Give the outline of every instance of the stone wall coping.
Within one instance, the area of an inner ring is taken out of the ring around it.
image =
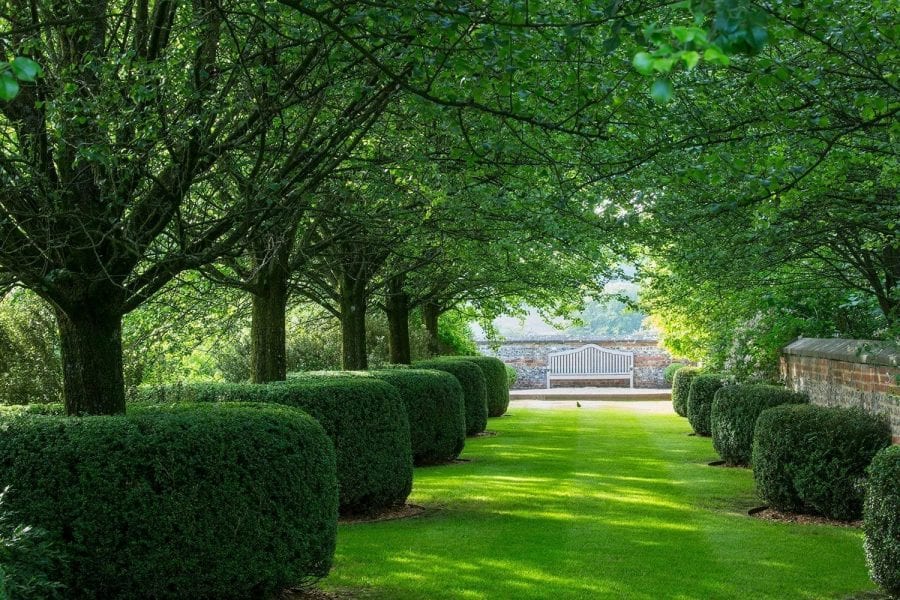
[[[586,338],[562,338],[556,337],[540,338],[536,337],[534,338],[512,338],[494,341],[488,340],[477,340],[475,344],[483,346],[498,346],[528,344],[596,344],[601,345],[622,344],[626,343],[635,344],[658,344],[658,339],[652,338],[632,338],[610,339]]]
[[[820,358],[872,365],[882,365],[896,367],[900,364],[900,347],[893,343],[884,341],[844,339],[798,338],[782,349],[784,354],[805,357]]]

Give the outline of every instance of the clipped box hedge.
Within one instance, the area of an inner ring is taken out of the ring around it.
[[[266,402],[300,408],[319,421],[335,446],[341,510],[343,514],[368,513],[405,502],[411,490],[413,471],[409,423],[405,408],[397,390],[388,384],[375,378],[337,375],[328,377],[305,377],[272,384],[190,384],[139,388],[136,394],[138,402],[228,402],[239,401]]]
[[[473,362],[459,358],[440,357],[417,362],[412,366],[423,369],[433,369],[447,372],[454,376],[460,383],[464,394],[466,431],[467,435],[475,435],[486,430],[488,412],[486,394],[486,381],[481,368]]]
[[[672,363],[665,367],[663,372],[663,376],[664,380],[667,384],[672,385],[676,372],[688,365],[681,363]]]
[[[869,414],[860,409],[828,407],[804,404],[780,405],[763,411],[757,421],[754,434],[752,465],[758,493],[767,503],[780,510],[821,514],[834,519],[847,520],[859,519],[862,513],[863,493],[861,484],[867,467],[877,452],[891,443],[890,429],[886,417]]]
[[[508,376],[505,363],[496,357],[486,356],[453,356],[444,358],[468,361],[474,363],[480,368],[485,379],[488,417],[499,417],[507,412],[510,400]]]
[[[710,420],[712,405],[716,394],[724,385],[724,381],[721,375],[715,374],[698,374],[692,378],[687,403],[687,416],[693,430],[697,435],[706,436],[711,436],[711,425]]]
[[[412,450],[414,463],[418,465],[434,464],[454,459],[463,451],[466,433],[463,389],[456,377],[444,371],[420,369],[385,369],[370,371],[371,375],[391,385],[397,389],[406,408],[409,421]]]
[[[320,425],[303,412],[279,406],[234,404],[156,408],[122,416],[77,418],[3,413],[0,440],[0,482],[11,487],[4,504],[21,521],[46,530],[63,555],[61,572],[49,574],[65,585],[65,598],[90,599],[172,598],[177,599],[263,597],[327,575],[334,554],[338,503],[334,448]]]
[[[673,376],[672,392],[673,410],[680,416],[687,417],[688,400],[692,379],[702,371],[696,367],[685,366],[677,370]]]
[[[867,562],[873,580],[886,592],[894,597],[900,597],[900,446],[894,445],[879,452],[869,466],[863,513],[863,525],[865,533],[865,547]]]
[[[729,466],[749,466],[752,457],[753,435],[757,419],[763,410],[784,404],[795,404],[808,403],[808,397],[780,386],[761,384],[739,384],[721,388],[715,394],[710,415],[711,432],[714,449]]]

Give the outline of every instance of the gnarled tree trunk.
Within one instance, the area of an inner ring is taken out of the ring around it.
[[[439,338],[439,322],[440,310],[437,304],[432,302],[427,302],[422,306],[423,319],[427,334],[427,348],[430,355],[439,355],[441,352],[441,346]]]
[[[396,364],[411,364],[411,355],[409,327],[410,299],[403,289],[404,280],[403,276],[394,276],[389,281],[385,308],[389,329],[389,340],[390,362]]]
[[[366,282],[353,279],[347,274],[342,274],[340,285],[340,306],[342,338],[342,365],[344,370],[364,370],[368,368],[368,363],[366,337]]]
[[[123,414],[125,410],[125,400],[122,349],[122,312],[98,310],[97,304],[88,303],[83,306],[70,307],[66,310],[56,309],[62,352],[65,408],[67,415],[102,415]]]
[[[286,273],[284,277],[278,276],[268,277],[255,288],[252,294],[251,350],[251,379],[253,383],[263,383],[285,380],[287,372],[286,349],[286,309],[288,297],[288,288]]]

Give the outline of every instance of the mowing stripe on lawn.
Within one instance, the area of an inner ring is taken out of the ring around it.
[[[709,439],[686,436],[685,421],[679,417],[630,412],[622,409],[583,410],[571,409],[533,410],[516,408],[510,417],[490,422],[498,437],[468,440],[464,456],[473,462],[416,470],[412,502],[438,509],[423,518],[341,527],[335,566],[324,588],[363,588],[365,598],[387,599],[618,598],[841,598],[851,591],[872,589],[864,563],[860,531],[824,526],[774,524],[746,517],[746,509],[754,505],[752,474],[747,470],[709,467],[705,464],[715,456]]]

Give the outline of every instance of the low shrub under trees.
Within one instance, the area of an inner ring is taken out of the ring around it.
[[[665,367],[663,372],[663,376],[664,380],[667,384],[672,385],[675,374],[681,369],[685,367],[686,365],[682,363],[672,363]]]
[[[340,509],[342,513],[366,513],[403,503],[411,491],[413,470],[409,423],[405,408],[397,390],[389,384],[372,378],[338,374],[293,378],[289,381],[264,385],[252,384],[190,384],[139,388],[135,395],[138,402],[266,402],[300,408],[318,420],[334,443],[340,492]]]
[[[65,598],[83,599],[172,598],[176,599],[265,597],[291,586],[308,583],[328,573],[335,546],[337,511],[337,486],[334,450],[320,425],[299,410],[264,404],[152,406],[125,416],[73,418],[32,415],[2,416],[4,432],[0,439],[0,480],[11,487],[3,505],[20,520],[43,529],[62,552],[61,567],[47,576],[65,585]]]
[[[371,370],[371,375],[395,387],[399,392],[408,413],[413,458],[416,465],[432,464],[454,459],[458,456],[464,447],[466,431],[463,392],[458,380],[452,375],[443,371],[419,369],[398,369]]]
[[[509,365],[505,365],[507,376],[507,385],[509,389],[513,388],[518,378],[518,371],[513,367]]]
[[[873,580],[888,593],[895,597],[900,597],[900,446],[895,445],[878,452],[868,469],[863,516],[864,521],[866,558]]]
[[[710,417],[713,401],[716,394],[724,385],[723,376],[716,374],[700,374],[692,378],[687,404],[687,415],[692,428],[697,435],[706,436],[711,435]]]
[[[467,435],[474,435],[485,431],[487,424],[488,410],[487,406],[485,378],[481,369],[473,362],[457,358],[450,358],[442,357],[418,362],[413,365],[418,368],[433,369],[447,372],[456,377],[461,385],[464,393],[466,428]]]
[[[486,388],[486,396],[488,411],[488,417],[499,417],[506,413],[510,399],[508,378],[505,365],[500,359],[490,356],[462,356],[458,357],[447,357],[474,363],[480,368],[485,378]]]
[[[673,376],[672,398],[674,411],[680,416],[687,417],[687,403],[692,379],[701,372],[699,368],[690,366],[679,369]]]
[[[763,410],[783,404],[796,404],[808,402],[808,397],[804,394],[797,393],[780,386],[761,384],[740,384],[723,387],[717,391],[714,398],[710,415],[711,434],[714,447],[719,455],[730,465],[749,465],[752,456],[753,434],[757,419]]]
[[[867,467],[877,452],[892,443],[887,419],[856,408],[840,408],[801,404],[775,406],[763,411],[756,424],[752,455],[752,465],[759,495],[769,504],[780,510],[821,514],[834,519],[847,520],[857,519],[862,515],[863,493],[861,484]]]

